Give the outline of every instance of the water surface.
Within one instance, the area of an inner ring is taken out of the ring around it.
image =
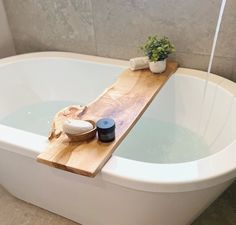
[[[177,163],[191,161],[205,157],[211,154],[208,146],[204,140],[193,132],[185,128],[172,123],[165,122],[154,119],[142,117],[115,152],[114,154],[118,156],[139,161],[155,163]]]
[[[41,102],[30,105],[19,109],[0,120],[0,123],[8,126],[26,131],[45,136],[48,136],[48,134],[51,129],[51,124],[54,117],[57,112],[66,107],[70,105],[79,105],[78,101],[77,103],[70,101],[44,101],[46,102]]]

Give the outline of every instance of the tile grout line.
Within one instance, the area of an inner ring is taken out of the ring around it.
[[[89,0],[91,9],[92,26],[93,28],[94,41],[95,47],[95,53],[98,57],[98,53],[97,40],[96,33],[95,22],[94,11],[94,7],[93,0]]]

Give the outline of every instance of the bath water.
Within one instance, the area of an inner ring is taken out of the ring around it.
[[[47,101],[43,102],[37,103],[21,108],[2,119],[0,121],[1,124],[26,131],[34,133],[39,135],[48,136],[48,134],[51,129],[51,124],[54,117],[57,112],[66,107],[70,105],[81,105],[77,102],[67,101]]]
[[[204,157],[210,154],[209,148],[202,138],[196,135],[196,134],[185,128],[171,123],[164,122],[154,119],[142,117],[137,124],[131,131],[115,152],[115,155],[135,160],[156,163],[176,163],[190,161]],[[0,120],[1,124],[37,134],[40,135],[47,136],[51,128],[52,121],[56,113],[63,108],[70,105],[79,105],[79,103],[68,101],[48,101],[37,103],[19,109]]]
[[[211,154],[209,148],[204,140],[200,137],[191,131],[183,127],[177,125],[173,123],[163,122],[156,119],[142,117],[136,125],[117,149],[114,154],[118,156],[134,160],[153,163],[177,163],[191,161],[205,157]]]

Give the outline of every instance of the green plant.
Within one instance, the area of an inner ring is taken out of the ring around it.
[[[174,52],[175,50],[175,49],[174,45],[170,43],[169,39],[166,37],[159,38],[156,36],[149,36],[147,40],[141,48],[141,49],[149,59],[152,62],[160,61],[166,59],[170,53]]]

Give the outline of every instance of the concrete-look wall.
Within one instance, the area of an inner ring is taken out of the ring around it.
[[[2,0],[0,0],[0,58],[1,58],[13,55],[15,54],[15,51],[13,42],[11,34],[7,20],[6,15],[3,4]]]
[[[9,22],[13,35],[17,53],[50,50],[69,51],[115,58],[128,59],[142,54],[138,49],[144,40],[150,35],[156,34],[168,36],[175,45],[177,50],[176,54],[172,56],[184,67],[206,70],[209,60],[209,55],[211,50],[214,33],[219,12],[221,0],[119,0],[49,0],[45,1],[41,0],[4,0]],[[212,71],[213,72],[236,81],[236,70],[234,67],[236,60],[236,25],[236,0],[228,0],[226,7],[215,58]]]

